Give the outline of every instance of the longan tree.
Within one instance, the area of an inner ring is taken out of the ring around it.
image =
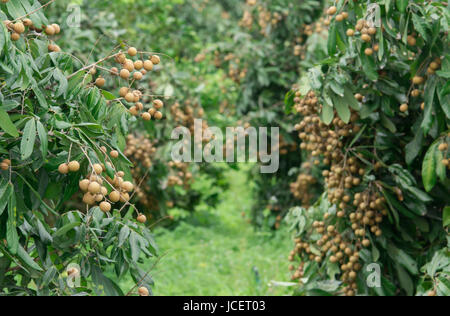
[[[141,256],[152,257],[157,255],[156,245],[149,229],[144,224],[147,218],[131,202],[139,183],[134,183],[130,172],[133,165],[123,153],[126,143],[125,136],[135,120],[134,116],[139,115],[142,120],[159,119],[163,117],[161,100],[154,98],[145,104],[141,102],[150,91],[135,89],[136,82],[143,79],[162,60],[157,54],[145,52],[124,44],[118,44],[110,49],[108,53],[94,62],[84,61],[60,48],[55,42],[64,34],[64,27],[50,22],[43,12],[53,1],[42,4],[38,1],[11,0],[2,1],[0,15],[3,22],[0,26],[0,148],[1,162],[0,185],[0,292],[9,295],[61,295],[84,294],[130,295],[134,293],[144,296],[151,294],[150,287],[153,282],[148,271],[143,271],[138,265]],[[112,270],[119,277],[129,273],[136,283],[136,287],[126,292],[104,274],[107,269]]]
[[[449,76],[450,62],[448,28],[449,17],[447,3],[439,1],[402,1],[389,1],[337,1],[327,9],[328,36],[324,52],[328,56],[316,66],[308,69],[308,75],[301,79],[300,89],[288,95],[287,106],[300,115],[301,120],[295,127],[302,142],[301,149],[306,153],[313,168],[303,171],[321,184],[322,191],[316,203],[310,208],[296,208],[291,211],[289,220],[296,232],[295,247],[288,259],[296,263],[291,266],[292,280],[299,281],[298,294],[377,295],[439,295],[446,296],[450,294],[448,241],[449,205],[448,153],[450,114]]]

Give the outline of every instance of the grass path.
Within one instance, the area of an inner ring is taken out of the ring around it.
[[[156,284],[153,290],[155,295],[196,295],[200,296],[217,295],[279,295],[285,293],[283,288],[268,287],[268,283],[272,280],[283,281],[288,280],[288,265],[287,256],[292,247],[288,232],[280,231],[274,236],[270,233],[256,232],[240,214],[248,211],[252,204],[251,189],[247,181],[245,171],[230,171],[227,175],[230,182],[230,189],[224,192],[218,207],[207,213],[212,213],[206,225],[182,223],[174,230],[159,229],[155,231],[156,239],[163,257],[152,274]]]

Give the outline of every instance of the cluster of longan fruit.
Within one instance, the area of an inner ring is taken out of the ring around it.
[[[178,185],[179,186],[183,186],[188,189],[193,179],[192,174],[189,170],[189,164],[187,163],[170,161],[168,164],[169,168],[171,168],[171,172],[172,174],[168,176],[168,178],[167,185],[170,187]]]
[[[311,190],[317,182],[317,179],[310,174],[306,173],[311,167],[311,162],[304,162],[301,167],[302,173],[299,174],[295,182],[290,183],[290,190],[293,196],[297,199],[301,201],[302,207],[307,208],[309,207],[311,202],[315,197],[315,195],[311,193]]]
[[[194,102],[190,100],[185,100],[185,106],[181,108],[181,104],[178,102],[174,103],[170,108],[172,116],[176,124],[183,126],[189,129],[192,134],[194,131],[194,123],[195,119],[203,118],[204,114],[204,109],[200,106],[198,102]],[[206,121],[203,121],[203,125],[202,127],[203,131],[209,127]]]
[[[11,34],[10,36],[12,41],[18,41],[21,37],[27,30],[37,32],[35,33],[40,33],[44,32],[47,36],[52,36],[60,33],[61,29],[59,25],[55,23],[50,25],[43,25],[39,27],[35,26],[30,18],[25,18],[14,22],[8,20],[2,21],[8,30]],[[56,52],[60,51],[59,47],[54,44],[49,44],[48,49]]]
[[[3,159],[1,163],[0,164],[0,169],[5,171],[9,169],[11,166],[11,160],[9,159]]]
[[[333,263],[339,262],[341,266],[341,279],[347,285],[343,292],[347,295],[354,295],[356,288],[354,281],[356,274],[360,267],[356,253],[362,247],[370,247],[370,241],[366,238],[368,231],[378,237],[383,234],[379,226],[383,220],[383,216],[387,215],[386,201],[375,188],[370,186],[362,191],[358,190],[362,183],[362,178],[366,172],[360,163],[358,155],[348,157],[343,151],[345,141],[360,130],[357,124],[358,114],[353,112],[349,123],[345,123],[340,118],[335,117],[329,127],[323,123],[318,115],[321,107],[315,93],[311,91],[303,99],[298,92],[294,100],[296,109],[303,117],[302,121],[295,126],[301,140],[301,148],[311,153],[315,165],[323,164],[328,167],[322,172],[328,191],[328,201],[337,206],[336,215],[325,214],[323,221],[314,223],[315,232],[323,235],[317,243],[321,252],[320,256],[312,254],[308,250],[308,243],[297,243],[294,255],[303,250],[310,260],[321,262],[326,255],[332,254],[329,260]],[[335,222],[341,219],[349,220],[354,234],[354,239],[349,236],[341,236],[332,224],[325,228],[325,222]],[[355,98],[361,101],[363,97],[356,94]],[[376,163],[375,169],[380,168],[380,164]],[[293,253],[289,259],[293,260]],[[296,276],[301,275],[298,270]]]
[[[159,120],[163,118],[163,114],[159,111],[164,107],[164,102],[158,99],[153,100],[151,109],[146,110],[144,105],[141,101],[143,97],[143,93],[139,90],[130,88],[133,82],[142,80],[146,74],[154,69],[154,66],[160,64],[161,60],[158,55],[153,55],[145,57],[146,53],[140,52],[134,47],[128,47],[127,54],[120,52],[112,56],[117,63],[120,64],[120,69],[117,67],[112,67],[109,72],[110,75],[119,77],[130,84],[127,86],[122,86],[119,90],[119,96],[128,103],[133,103],[134,105],[129,108],[130,113],[134,116],[140,115],[143,120],[149,121],[153,118]],[[101,89],[106,83],[106,79],[99,75],[95,80],[95,85]],[[93,66],[89,71],[91,75],[95,75],[97,72],[97,67]],[[141,59],[136,59],[137,55]]]

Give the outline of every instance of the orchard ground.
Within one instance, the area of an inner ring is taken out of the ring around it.
[[[227,172],[227,178],[230,183],[229,190],[223,192],[220,203],[216,209],[203,212],[196,212],[193,218],[182,222],[173,230],[158,227],[155,231],[162,258],[150,274],[154,279],[156,284],[153,290],[155,295],[193,295],[197,296],[230,295],[279,295],[288,294],[288,287],[269,286],[271,281],[284,281],[289,278],[288,263],[286,257],[290,252],[292,245],[290,235],[285,229],[275,233],[267,231],[257,231],[247,223],[248,216],[242,217],[241,212],[249,213],[252,202],[252,187],[247,178],[248,165],[243,164],[240,171],[231,170]],[[119,282],[124,289],[133,287],[133,282],[129,279],[124,279]],[[150,260],[140,267],[147,270],[153,266],[154,260]]]

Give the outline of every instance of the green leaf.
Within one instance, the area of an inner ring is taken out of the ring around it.
[[[437,143],[434,143],[428,150],[424,158],[422,166],[422,178],[425,189],[428,192],[432,190],[436,183],[437,178],[436,173],[436,163],[435,156],[436,158],[435,152],[437,149]]]
[[[12,193],[13,193],[13,186],[11,183],[7,183],[5,180],[5,184],[0,190],[0,216],[2,215],[10,198]]]
[[[349,105],[345,102],[344,98],[340,97],[336,94],[332,94],[333,103],[335,107],[339,117],[346,123],[349,123],[351,116]]]
[[[19,244],[19,238],[16,227],[17,227],[17,211],[16,198],[15,194],[11,194],[9,199],[8,210],[8,217],[7,224],[6,239],[8,244],[8,248],[12,254],[16,254],[18,250]]]
[[[76,227],[80,225],[82,223],[78,222],[74,222],[67,224],[62,227],[56,231],[56,233],[52,236],[55,237],[60,237],[64,235],[71,230]]]
[[[396,0],[396,5],[399,11],[404,13],[405,12],[409,2],[409,0]]]
[[[445,227],[450,226],[450,206],[446,206],[443,211],[443,226]]]
[[[5,132],[14,137],[19,137],[19,135],[18,131],[16,127],[12,122],[7,112],[4,110],[0,108],[0,128],[4,130]]]
[[[46,158],[48,150],[48,137],[46,128],[43,125],[40,121],[37,121],[37,131],[39,136],[40,142],[40,149],[44,158]]]
[[[390,243],[387,247],[387,251],[389,255],[392,259],[398,263],[411,273],[411,274],[416,275],[419,273],[417,263],[412,257],[403,251],[403,250],[396,247],[392,244]]]
[[[25,264],[31,268],[38,271],[43,271],[43,270],[33,259],[25,250],[22,246],[19,245],[17,253],[18,257],[22,260],[20,261]]]
[[[425,135],[427,135],[431,128],[433,120],[433,105],[436,88],[437,81],[436,80],[436,76],[431,76],[427,81],[424,88],[424,104],[425,102],[424,118],[421,125]]]
[[[129,241],[131,252],[132,260],[135,262],[137,262],[139,258],[140,252],[140,248],[138,242],[137,234],[135,232],[131,232],[129,239]]]
[[[30,157],[33,151],[34,146],[36,137],[36,122],[34,119],[30,119],[25,126],[22,139],[20,149],[21,147],[21,159],[24,160]]]

